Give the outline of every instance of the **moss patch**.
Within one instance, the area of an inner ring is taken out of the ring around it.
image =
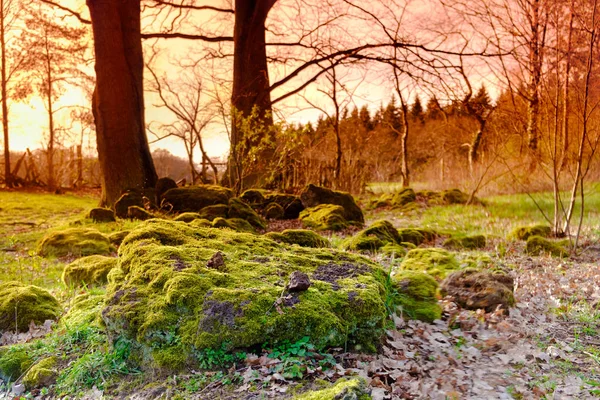
[[[331,204],[341,206],[344,211],[343,216],[347,221],[354,222],[360,225],[364,224],[364,216],[361,209],[356,203],[351,194],[345,192],[337,191],[311,184],[307,185],[299,196],[304,206],[308,208],[326,204]]]
[[[39,361],[28,370],[22,381],[28,391],[35,388],[48,386],[55,383],[58,373],[56,368],[57,364],[57,357],[48,357]]]
[[[224,219],[226,218],[217,218],[212,222],[211,226],[215,228],[227,228],[239,232],[245,232],[254,233],[256,232],[253,226],[249,222],[244,219],[236,218]],[[203,221],[202,219],[197,221]]]
[[[21,376],[33,363],[32,357],[31,357],[24,348],[13,346],[15,347],[0,347],[0,378],[7,382],[13,382]]]
[[[109,241],[112,245],[119,246],[127,235],[128,235],[130,231],[125,230],[127,231],[124,231],[114,232],[108,235],[107,236],[109,240]]]
[[[345,240],[341,245],[342,249],[357,251],[375,251],[387,244],[400,244],[402,241],[398,232],[394,226],[388,221],[384,220],[380,220],[373,223],[372,225],[356,234],[356,235]]]
[[[551,227],[546,225],[535,225],[529,226],[515,228],[509,235],[509,239],[518,240],[527,240],[533,236],[537,236],[545,238],[550,236],[552,232]]]
[[[89,324],[101,325],[100,314],[104,304],[104,293],[89,293],[80,294],[73,298],[69,305],[69,308],[67,312],[60,320],[60,324],[64,326],[68,329]]]
[[[469,195],[465,193],[458,189],[452,189],[441,192],[441,198],[444,203],[449,205],[456,204],[466,204],[469,199]]]
[[[403,207],[410,203],[416,202],[416,194],[412,188],[405,188],[400,191],[394,194],[390,202],[393,207]]]
[[[176,216],[173,221],[179,221],[188,223],[191,222],[196,219],[205,218],[200,213],[194,212],[186,212]]]
[[[344,378],[339,380],[330,387],[321,390],[313,391],[296,396],[293,400],[332,400],[336,399],[343,400],[366,400],[372,398],[368,393],[366,382],[360,378],[356,378],[350,379]]]
[[[318,206],[306,209],[300,213],[300,219],[305,226],[320,231],[328,230],[337,231],[342,230],[346,228],[350,225],[344,216],[345,215],[344,208],[338,205],[327,204],[323,204]]]
[[[565,245],[568,245],[568,241],[552,241],[540,236],[531,236],[527,239],[526,246],[526,253],[533,255],[545,255],[549,254],[556,257],[564,257],[568,256],[569,252]]]
[[[327,248],[331,247],[330,241],[310,230],[298,229],[288,229],[280,233],[272,232],[267,233],[266,236],[279,242],[290,244],[296,244],[304,247],[319,248]]]
[[[249,222],[254,228],[262,230],[266,229],[266,224],[264,220],[247,204],[238,198],[232,198],[229,202],[229,207],[227,215],[228,218],[238,218],[243,219]]]
[[[409,228],[405,228],[403,229],[399,229],[398,232],[400,238],[400,242],[412,243],[417,246],[421,244],[426,241],[425,237],[421,231],[417,229]]]
[[[84,256],[98,254],[109,254],[111,251],[110,241],[107,237],[95,229],[83,228],[71,228],[60,231],[50,232],[43,237],[38,246],[38,253],[42,256],[47,257],[52,256],[57,257],[61,257],[69,255],[80,256]]]
[[[437,278],[443,278],[449,273],[459,269],[459,263],[453,254],[445,250],[436,248],[417,248],[408,252],[400,267],[401,270],[426,272],[431,275]]]
[[[107,257],[99,255],[94,255],[92,256],[84,257],[77,260],[66,266],[62,275],[62,280],[67,287],[71,286],[88,285],[102,285],[107,283],[107,276],[110,270],[115,267],[117,263],[117,259],[113,257]]]
[[[35,286],[27,285],[17,282],[5,282],[0,284],[0,331],[9,330],[27,331],[31,321],[40,324],[47,320],[56,320],[62,311],[59,303],[50,293],[43,289]]]
[[[464,249],[473,250],[483,248],[486,246],[486,237],[483,235],[470,235],[472,236],[456,237],[450,238],[445,241],[443,245],[444,247],[452,249]]]
[[[265,208],[263,213],[265,217],[265,218],[270,219],[279,220],[284,218],[285,211],[283,207],[279,204],[275,203],[269,203]]]
[[[441,318],[442,309],[437,300],[436,295],[438,288],[438,283],[433,277],[424,272],[406,271],[399,271],[391,276],[393,284],[397,291],[396,300],[397,304],[401,307],[402,313],[412,319],[417,319],[429,322]]]
[[[126,238],[119,251],[119,268],[124,276],[108,287],[106,307],[101,314],[111,337],[126,336],[140,343],[141,353],[158,364],[171,369],[181,365],[171,365],[169,354],[176,354],[181,362],[191,361],[193,349],[218,348],[224,345],[229,349],[249,347],[267,342],[275,343],[287,340],[294,342],[307,335],[316,346],[360,345],[367,349],[373,349],[381,334],[386,318],[384,302],[386,274],[379,266],[364,258],[329,249],[314,249],[280,244],[266,237],[209,228],[195,228],[180,222],[153,220],[141,225]],[[306,292],[280,297],[289,276],[297,270],[310,276],[312,284]],[[208,267],[208,263],[218,252],[222,252],[223,264],[217,269]]]
[[[265,197],[268,193],[268,191],[263,189],[247,189],[240,195],[240,199],[250,205],[254,208],[260,208],[265,202]]]

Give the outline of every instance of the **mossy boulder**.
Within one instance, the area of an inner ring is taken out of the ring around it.
[[[230,218],[238,218],[243,219],[247,221],[256,229],[264,230],[266,227],[266,222],[247,204],[239,198],[233,198],[229,200],[229,207],[227,217]]]
[[[263,214],[267,219],[274,220],[279,220],[284,219],[285,211],[283,207],[280,204],[276,203],[269,203],[265,208],[263,212]]]
[[[356,235],[345,240],[341,245],[342,248],[347,250],[362,251],[375,251],[389,243],[396,244],[401,244],[401,239],[396,228],[388,221],[384,220],[380,220],[373,223],[372,225],[356,234]]]
[[[481,271],[474,269],[464,269],[451,273],[441,284],[441,293],[445,296],[451,296],[455,302],[464,308],[473,310],[480,309],[484,309],[488,312],[493,312],[498,306],[507,309],[515,304],[514,294],[513,296],[514,284],[513,279],[508,275],[501,273],[493,273],[486,271]]]
[[[416,202],[416,196],[415,191],[411,188],[404,188],[392,196],[390,203],[393,207],[400,208],[405,206],[410,203]]]
[[[509,239],[518,240],[528,240],[530,237],[535,236],[546,238],[550,236],[552,232],[551,226],[541,225],[537,225],[520,227],[515,228],[509,235]]]
[[[84,256],[98,254],[109,254],[111,251],[110,239],[95,229],[87,228],[71,228],[63,230],[47,233],[42,239],[38,245],[38,254],[44,257],[54,256],[55,257],[61,257],[69,255],[80,256]]]
[[[201,185],[197,186],[171,189],[163,194],[163,202],[168,203],[172,206],[172,211],[179,213],[188,212],[198,212],[205,207],[217,204],[228,204],[229,200],[233,197],[233,190],[215,185]]]
[[[404,228],[398,230],[399,242],[411,243],[418,246],[426,241],[426,238],[420,230],[411,228]]]
[[[371,399],[366,382],[361,378],[341,378],[329,387],[304,393],[293,398],[293,400],[367,400]]]
[[[349,227],[350,223],[346,220],[345,216],[344,208],[340,206],[331,204],[323,204],[318,206],[306,209],[301,212],[299,217],[305,227],[320,231],[327,231],[325,230],[337,231],[345,229]]]
[[[298,229],[288,229],[280,233],[276,232],[270,232],[264,235],[278,242],[290,244],[296,244],[303,247],[320,248],[327,248],[331,247],[330,241],[310,230]]]
[[[175,221],[179,221],[189,223],[196,219],[203,218],[203,217],[200,213],[194,212],[188,212],[177,215],[173,220]]]
[[[403,314],[410,318],[430,322],[441,318],[442,309],[437,300],[436,295],[439,286],[436,280],[427,273],[415,271],[398,271],[391,276],[393,286],[397,289],[396,302],[400,307]]]
[[[196,214],[200,217],[198,218],[206,219],[212,221],[217,218],[228,218],[229,205],[225,204],[218,204],[214,205],[205,207]],[[191,213],[185,213],[189,215]]]
[[[47,320],[56,320],[62,311],[60,304],[49,292],[36,286],[28,285],[14,281],[0,283],[0,331],[13,331],[17,330],[20,332],[27,331],[31,321],[39,325],[43,323]]]
[[[346,220],[360,225],[364,224],[364,216],[362,211],[355,201],[352,195],[346,192],[336,191],[330,189],[310,184],[304,188],[300,195],[300,198],[305,208],[310,208],[325,204],[331,204],[341,206],[344,211],[343,215]]]
[[[305,208],[300,198],[300,197],[294,195],[281,193],[272,193],[265,196],[264,206],[265,208],[274,203],[280,205],[284,210],[283,219],[289,220],[290,219],[298,219],[300,214]]]
[[[472,250],[484,248],[486,245],[486,237],[483,235],[469,235],[471,236],[457,237],[453,237],[446,240],[443,245],[444,247],[452,249],[463,249]]]
[[[531,236],[527,239],[525,252],[528,254],[537,256],[542,255],[550,255],[556,257],[564,257],[568,256],[569,252],[568,247],[568,241],[552,241],[540,236]]]
[[[256,209],[262,207],[265,202],[265,197],[268,193],[268,191],[261,189],[248,189],[243,192],[240,196],[241,201],[242,200]]]
[[[448,274],[459,269],[460,266],[458,261],[454,255],[446,250],[435,248],[416,248],[408,252],[400,266],[400,270],[425,272],[436,278],[443,278]]]
[[[55,383],[58,375],[57,364],[57,358],[53,356],[53,357],[44,358],[35,363],[27,372],[23,378],[22,381],[28,391],[36,388],[49,386]]]
[[[33,358],[26,350],[20,347],[15,346],[13,347],[0,347],[0,378],[6,382],[13,382],[23,375],[23,373],[29,369],[33,363]]]
[[[126,230],[124,231],[120,231],[111,233],[107,235],[108,238],[111,245],[119,246],[130,231]]]
[[[399,259],[405,256],[408,250],[403,244],[397,244],[389,243],[378,249],[379,253],[389,257],[393,257],[395,259]]]
[[[142,207],[136,206],[129,206],[127,214],[127,218],[134,220],[138,220],[143,221],[156,217],[154,215]]]
[[[162,205],[161,204],[163,195],[170,189],[174,189],[178,187],[177,183],[171,178],[167,177],[163,177],[158,179],[156,183],[155,188],[158,206]]]
[[[295,342],[308,335],[316,346],[346,346],[372,350],[382,334],[386,322],[385,291],[386,274],[381,267],[366,258],[330,249],[316,249],[280,244],[266,237],[209,228],[195,228],[185,223],[162,220],[151,220],[137,227],[126,239],[119,250],[119,269],[123,275],[108,287],[107,300],[102,315],[108,333],[112,338],[124,337],[137,341],[136,351],[154,365],[175,369],[193,361],[194,352],[207,348],[245,348],[268,343]],[[312,283],[307,291],[282,296],[288,276],[297,271],[307,274]],[[210,266],[218,252],[222,260],[218,269]]]
[[[441,192],[441,198],[444,203],[449,205],[458,204],[466,204],[469,199],[469,195],[465,193],[458,189],[452,189]]]
[[[222,218],[216,218],[211,225],[214,228],[227,228],[238,232],[242,232],[255,233],[256,231],[254,227],[250,223],[244,219],[238,218],[228,218],[230,219]]]
[[[115,214],[113,210],[106,208],[95,208],[89,211],[88,217],[97,223],[101,223],[114,222],[116,221]]]
[[[107,283],[107,276],[111,269],[115,267],[117,263],[117,259],[113,257],[108,257],[100,255],[93,255],[78,259],[65,267],[63,271],[62,278],[63,283],[68,287],[73,286],[88,285],[102,285]]]

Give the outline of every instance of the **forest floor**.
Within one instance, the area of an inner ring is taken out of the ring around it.
[[[552,198],[546,194],[534,195],[537,205],[526,195],[500,196],[484,199],[485,205],[467,206],[437,206],[404,212],[385,210],[367,212],[368,221],[387,218],[397,227],[423,227],[468,234],[485,234],[488,238],[487,246],[473,255],[487,254],[494,262],[508,270],[515,280],[516,307],[508,313],[459,310],[453,303],[440,298],[444,308],[443,319],[430,324],[394,317],[395,328],[390,328],[378,354],[347,353],[342,349],[332,349],[326,354],[313,353],[306,343],[293,344],[278,354],[246,354],[244,360],[229,368],[188,372],[180,375],[147,377],[134,370],[112,375],[105,384],[86,388],[84,381],[79,393],[82,398],[124,398],[245,399],[288,398],[309,388],[318,389],[341,377],[360,376],[368,381],[372,399],[575,399],[600,398],[600,215],[600,186],[594,186],[588,194],[582,241],[577,252],[567,258],[533,257],[525,255],[523,244],[505,240],[506,234],[515,227],[545,222],[539,208],[549,213]],[[96,205],[97,199],[91,195],[55,195],[15,192],[0,192],[0,281],[17,280],[47,288],[61,301],[66,302],[80,292],[62,285],[60,276],[69,259],[45,259],[36,254],[36,243],[48,229],[80,222],[85,212]],[[6,333],[0,338],[0,345],[28,342],[52,335],[52,327],[33,327],[29,333],[17,335]],[[0,398],[49,398],[45,389],[15,395],[0,384]],[[130,228],[137,223],[127,221],[95,226],[106,233]],[[302,365],[302,379],[285,374],[285,366]],[[322,367],[322,359],[331,360],[329,369]],[[342,239],[332,235],[331,240],[334,245]]]

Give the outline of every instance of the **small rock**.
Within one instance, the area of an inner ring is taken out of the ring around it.
[[[91,210],[89,214],[89,218],[93,220],[95,222],[114,222],[116,221],[114,211],[110,209],[104,208],[95,208]]]
[[[17,384],[13,386],[11,391],[14,396],[21,396],[24,392],[25,394],[25,386],[22,384]]]
[[[217,269],[221,269],[225,264],[223,253],[219,251],[219,252],[215,253],[211,258],[206,264],[208,268]]]
[[[308,276],[304,273],[296,271],[291,274],[290,279],[288,286],[288,291],[292,292],[296,292],[305,291],[311,286],[311,283]]]
[[[142,220],[142,221],[153,218],[154,216],[143,208],[138,206],[129,206],[128,209],[127,217],[131,219],[138,220]]]

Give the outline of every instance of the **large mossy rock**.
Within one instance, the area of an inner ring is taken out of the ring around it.
[[[47,257],[52,256],[57,257],[61,257],[69,255],[78,256],[84,256],[98,254],[109,254],[112,250],[109,238],[97,230],[88,228],[70,228],[65,230],[50,232],[44,236],[38,245],[38,252],[40,256]]]
[[[26,350],[20,347],[15,346],[13,347],[0,347],[0,378],[6,382],[14,382],[26,371],[30,368],[33,363],[33,359],[31,355],[28,354]]]
[[[332,204],[340,206],[344,209],[344,218],[348,221],[360,224],[364,224],[364,216],[362,211],[355,201],[352,195],[346,192],[336,191],[330,189],[310,184],[304,188],[300,195],[300,198],[305,208],[315,207],[324,204]]]
[[[375,222],[367,228],[359,232],[354,236],[347,239],[341,244],[341,248],[348,250],[359,251],[375,251],[388,244],[400,244],[402,241],[397,229],[388,221],[384,220],[380,220]]]
[[[417,248],[408,252],[400,266],[400,270],[425,272],[436,278],[443,278],[448,274],[459,269],[460,265],[457,259],[452,253],[442,249],[434,248]]]
[[[36,388],[49,386],[55,383],[58,375],[57,364],[57,358],[53,356],[38,361],[28,370],[24,376],[22,381],[28,391]]]
[[[170,189],[163,194],[163,201],[170,204],[173,211],[177,213],[190,212],[198,212],[208,206],[219,204],[227,204],[234,194],[232,190],[224,187],[213,185],[202,185],[191,187]]]
[[[535,236],[546,238],[550,236],[552,232],[551,226],[543,225],[539,224],[539,225],[528,226],[518,227],[513,230],[509,235],[509,239],[518,240],[528,240],[530,237]]]
[[[299,218],[305,227],[320,231],[324,231],[328,230],[335,231],[339,231],[347,228],[351,225],[346,219],[344,210],[342,206],[330,204],[324,204],[314,207],[308,208],[301,212]]]
[[[437,300],[436,296],[439,285],[435,279],[427,273],[415,271],[399,271],[391,276],[392,282],[397,291],[396,298],[396,302],[401,309],[402,313],[411,319],[418,319],[423,321],[430,322],[441,318],[442,309]]]
[[[48,320],[56,320],[61,313],[62,309],[58,301],[46,290],[35,286],[29,285],[14,281],[8,282],[0,283],[0,331],[15,331],[16,328],[19,332],[27,331],[32,320],[36,324],[41,324]]]
[[[265,236],[276,241],[288,244],[296,244],[303,247],[320,248],[327,248],[331,247],[329,240],[310,230],[298,229],[288,229],[280,233],[278,232],[268,232]]]
[[[281,244],[262,236],[207,228],[196,228],[181,222],[150,220],[130,233],[119,249],[119,275],[113,270],[108,278],[117,277],[108,288],[106,304],[102,314],[108,333],[114,338],[123,336],[139,342],[139,354],[160,367],[177,368],[194,361],[194,354],[206,348],[245,348],[266,343],[295,342],[307,335],[316,346],[358,346],[373,351],[385,325],[386,274],[381,267],[365,258],[329,249],[313,249]],[[312,283],[308,291],[286,294],[284,290],[291,274],[297,271],[307,274]]]
[[[78,259],[65,267],[63,271],[62,278],[63,283],[68,287],[86,285],[86,286],[97,285],[102,285],[107,283],[107,276],[111,269],[115,267],[117,263],[117,259],[113,257],[109,257],[98,255],[93,255]]]
[[[493,312],[498,306],[507,309],[515,304],[514,294],[513,296],[514,284],[512,277],[502,273],[493,273],[486,271],[481,271],[474,269],[466,269],[450,274],[441,284],[441,293],[445,296],[451,296],[455,302],[464,308],[473,310],[480,309],[484,309],[488,312]]]
[[[543,255],[550,255],[556,257],[564,257],[568,256],[569,252],[567,247],[569,243],[566,240],[562,241],[552,241],[540,236],[530,236],[527,240],[525,250],[527,254],[538,256]]]

